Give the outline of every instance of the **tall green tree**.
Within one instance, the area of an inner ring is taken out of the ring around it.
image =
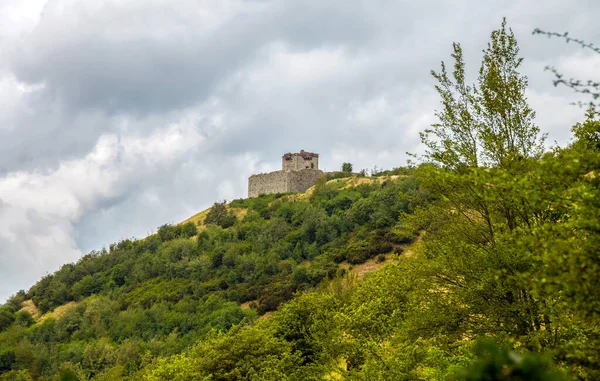
[[[506,27],[505,18],[500,29],[493,31],[483,57],[476,84],[468,85],[462,48],[459,43],[453,43],[454,70],[450,76],[443,61],[439,72],[432,71],[432,75],[439,82],[435,87],[441,98],[442,109],[436,112],[439,122],[421,134],[422,141],[427,147],[426,158],[447,168],[455,169],[491,166],[509,169],[524,158],[539,157],[542,151],[544,137],[539,133],[539,129],[534,123],[535,112],[528,106],[525,92],[528,82],[527,77],[522,75],[518,71],[522,63],[516,39],[511,29]]]
[[[425,157],[436,165],[422,166],[418,173],[424,186],[438,201],[417,219],[428,232],[424,240],[424,251],[430,263],[422,268],[435,289],[447,292],[447,298],[434,298],[428,309],[450,315],[444,324],[449,326],[450,340],[456,340],[456,334],[487,334],[500,331],[515,337],[524,337],[544,328],[544,302],[533,297],[531,285],[523,281],[524,274],[531,272],[539,263],[531,260],[531,253],[516,246],[520,236],[530,234],[537,217],[543,210],[542,203],[529,201],[526,189],[531,190],[533,184],[529,181],[543,152],[544,137],[534,123],[534,112],[526,102],[527,78],[519,73],[522,61],[514,34],[503,19],[501,27],[492,32],[483,56],[476,83],[468,86],[462,48],[458,43],[453,44],[454,69],[450,77],[443,62],[440,72],[431,72],[438,82],[436,88],[441,97],[442,109],[436,113],[439,121],[422,134],[422,141],[428,148]],[[422,298],[431,298],[429,289]],[[425,328],[416,320],[420,332]]]

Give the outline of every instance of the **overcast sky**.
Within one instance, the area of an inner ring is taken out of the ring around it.
[[[488,36],[505,15],[517,36],[530,84],[528,95],[541,129],[549,133],[550,142],[568,143],[570,126],[581,118],[583,111],[568,104],[576,98],[567,89],[553,88],[546,64],[585,79],[600,77],[600,58],[569,43],[530,34],[535,27],[562,32],[600,43],[600,2],[596,0],[496,1],[286,0],[0,0],[0,300],[32,285],[42,275],[122,238],[146,236],[163,223],[180,221],[220,200],[246,197],[248,175],[279,169],[282,153],[303,149],[320,153],[321,167],[332,171],[348,160],[356,169],[397,167],[406,163],[406,152],[419,151],[418,132],[432,124],[439,101],[429,72],[450,56],[452,41],[461,42],[466,55],[468,71],[475,77]]]

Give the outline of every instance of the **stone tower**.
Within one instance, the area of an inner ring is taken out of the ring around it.
[[[298,153],[287,153],[282,156],[282,170],[287,171],[296,171],[304,169],[318,169],[318,160],[319,156],[318,154],[302,150]]]

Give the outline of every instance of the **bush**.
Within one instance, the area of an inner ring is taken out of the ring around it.
[[[180,237],[181,235],[181,225],[164,224],[159,227],[157,232],[160,239],[163,242],[175,239]]]
[[[320,180],[324,183],[330,180],[344,178],[352,177],[354,173],[349,172],[345,172],[338,171],[334,172],[329,172],[324,176],[319,179]]]
[[[16,360],[16,358],[14,350],[2,350],[0,353],[0,373],[11,370]]]
[[[23,310],[19,311],[15,314],[15,322],[23,326],[28,327],[35,323],[35,321],[31,314],[27,311]]]
[[[391,252],[394,254],[399,255],[403,253],[405,248],[397,246],[399,247],[394,247],[393,251]]]
[[[204,225],[212,224],[217,225],[223,228],[227,228],[233,226],[236,221],[236,218],[234,214],[227,210],[226,202],[217,203],[216,201],[210,209],[204,221]]]
[[[258,314],[262,315],[270,311],[274,311],[278,308],[280,304],[286,301],[285,299],[278,295],[266,295],[261,297],[257,310]]]
[[[7,308],[2,308],[4,309],[0,309],[0,332],[2,331],[12,324],[15,319],[15,317],[13,313]]]
[[[11,371],[4,373],[0,374],[0,381],[32,381],[33,379],[30,375],[28,370],[11,370]]]
[[[457,378],[461,380],[472,381],[497,380],[500,381],[506,380],[537,381],[561,381],[566,380],[566,377],[554,367],[550,358],[538,353],[531,353],[520,354],[512,350],[508,346],[500,347],[490,341],[481,341],[475,347],[475,354],[477,358],[470,366],[460,371]]]
[[[181,226],[181,237],[184,238],[189,238],[195,236],[197,233],[197,229],[194,223],[190,221],[182,225]]]
[[[353,264],[359,264],[379,254],[383,254],[391,252],[394,246],[390,242],[386,240],[386,236],[385,231],[376,231],[369,234],[366,238],[359,240],[355,239],[346,246],[345,250],[348,263]]]
[[[193,222],[188,222],[181,225],[164,224],[158,228],[157,232],[161,242],[164,242],[180,238],[189,238],[197,234],[197,228]]]
[[[413,230],[403,226],[395,226],[386,236],[387,240],[395,244],[406,244],[411,243],[417,238],[418,234],[417,232]]]

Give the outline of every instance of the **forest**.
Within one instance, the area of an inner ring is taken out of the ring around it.
[[[571,127],[572,139],[565,147],[547,145],[526,98],[527,78],[519,73],[522,62],[515,36],[505,23],[491,34],[475,83],[470,85],[460,43],[453,44],[452,65],[432,71],[442,106],[435,113],[438,122],[420,134],[427,151],[404,166],[366,176],[348,171],[326,176],[306,193],[266,195],[220,203],[180,224],[164,224],[147,238],[123,240],[66,265],[15,295],[0,307],[0,380],[540,380],[600,380],[600,175],[600,114],[590,102],[584,120]],[[366,264],[377,270],[359,276],[358,269]]]

